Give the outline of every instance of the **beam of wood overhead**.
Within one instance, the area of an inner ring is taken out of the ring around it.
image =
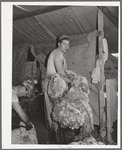
[[[26,18],[34,16],[41,14],[47,13],[53,11],[67,7],[70,7],[68,6],[50,6],[48,7],[48,6],[42,9],[38,9],[34,11],[23,13],[19,15],[13,17],[13,19],[14,21]]]
[[[106,16],[118,29],[118,17],[117,17],[105,6],[97,6]]]

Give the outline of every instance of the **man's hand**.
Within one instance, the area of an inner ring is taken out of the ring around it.
[[[32,123],[30,121],[26,126],[26,130],[31,130],[33,127]]]
[[[19,116],[22,122],[25,122],[23,123],[28,124],[30,122],[28,117],[24,110],[22,108],[20,104],[18,103],[20,102],[12,102],[12,106],[13,108]]]
[[[73,85],[74,87],[74,83],[73,82],[69,82],[68,85],[68,92]]]

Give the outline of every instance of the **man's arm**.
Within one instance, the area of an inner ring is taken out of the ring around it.
[[[57,57],[54,61],[55,67],[56,68],[56,72],[68,83],[72,82],[71,81],[69,77],[68,77],[66,72],[64,68],[63,67],[63,61],[61,60],[62,59]]]
[[[27,115],[22,108],[19,103],[20,102],[12,102],[12,106],[13,108],[17,113],[21,119],[26,125],[30,123],[29,119]]]

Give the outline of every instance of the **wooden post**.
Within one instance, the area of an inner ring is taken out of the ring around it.
[[[105,6],[97,6],[106,16],[118,29],[118,17],[117,17]]]
[[[98,40],[99,44],[99,48],[98,46],[99,51],[99,55],[100,69],[100,83],[98,83],[99,91],[99,100],[100,104],[99,102],[100,106],[100,135],[103,140],[104,140],[104,139],[106,135],[106,130],[105,126],[106,118],[105,109],[105,105],[104,90],[105,80],[104,71],[104,67],[103,52],[103,44],[104,32],[103,28],[104,28],[103,18],[103,14],[101,10],[99,10],[98,13],[98,33],[99,31],[101,32],[101,36],[99,36]]]
[[[114,79],[107,79],[106,82],[106,88],[107,104],[107,140],[109,143],[110,144],[114,144],[114,143],[111,136],[111,131],[113,123],[113,121],[115,121],[116,116],[117,118],[117,99],[116,84],[116,80]]]
[[[33,63],[32,61],[31,73],[32,83],[34,88],[33,89],[33,99],[35,96],[35,91],[34,80],[33,67]]]

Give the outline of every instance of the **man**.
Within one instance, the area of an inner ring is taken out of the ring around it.
[[[28,131],[32,129],[33,131],[34,126],[33,126],[24,110],[22,108],[19,102],[19,97],[30,97],[32,93],[33,87],[31,81],[24,81],[23,83],[16,86],[13,86],[12,89],[12,126],[18,128],[16,127],[20,127],[20,128],[12,130],[12,144],[16,144],[21,143],[22,145],[24,141],[24,137],[26,133],[26,131]],[[17,125],[17,119],[19,120]],[[36,142],[36,137],[35,140]]]
[[[21,120],[23,122],[27,125],[25,126],[31,126],[31,124],[27,115],[22,108],[19,102],[18,96],[19,97],[24,97],[22,96],[27,97],[25,96],[29,97],[31,96],[31,92],[33,88],[30,82],[28,81],[24,81],[23,83],[16,86],[13,86],[12,91],[12,108],[17,114]]]
[[[47,66],[47,74],[46,79],[50,79],[55,73],[58,73],[64,80],[69,86],[70,88],[71,86],[71,84],[72,82],[68,76],[65,69],[66,69],[67,65],[66,66],[66,61],[64,57],[64,55],[67,51],[69,48],[70,44],[70,40],[68,36],[67,35],[63,35],[59,37],[58,46],[58,48],[52,51],[48,59]]]

